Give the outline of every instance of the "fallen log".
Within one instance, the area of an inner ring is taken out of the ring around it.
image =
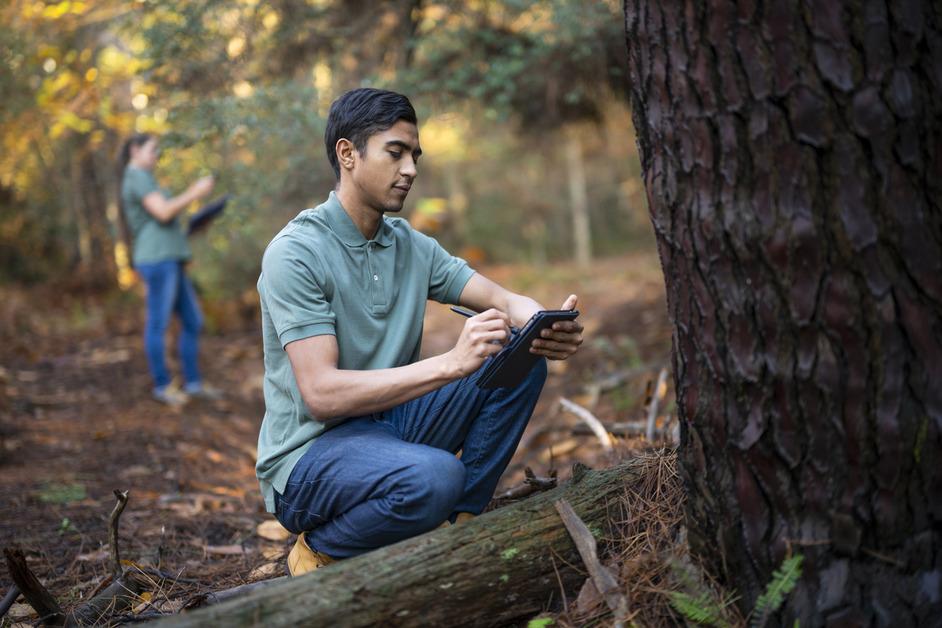
[[[586,579],[574,566],[581,563],[580,556],[553,504],[564,498],[598,539],[608,535],[609,507],[622,497],[626,484],[637,482],[652,462],[647,458],[632,460],[610,469],[592,472],[579,463],[573,468],[573,479],[565,485],[483,515],[458,526],[450,526],[249,593],[242,598],[180,614],[162,622],[168,626],[291,626],[304,624],[358,626],[493,625],[536,614],[559,596],[559,586],[571,593]]]

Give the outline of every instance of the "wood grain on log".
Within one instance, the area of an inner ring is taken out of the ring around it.
[[[242,598],[166,619],[167,626],[245,625],[290,626],[314,622],[319,625],[369,626],[486,625],[498,624],[540,612],[558,593],[559,582],[553,566],[553,556],[559,569],[559,579],[571,591],[585,579],[573,566],[581,563],[578,552],[552,503],[565,498],[596,536],[606,534],[608,507],[622,496],[625,485],[639,479],[647,466],[644,460],[633,460],[605,471],[586,471],[581,467],[573,482],[515,504],[485,514],[462,525],[446,527],[248,594]]]

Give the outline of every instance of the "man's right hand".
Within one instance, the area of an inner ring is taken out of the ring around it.
[[[448,353],[449,361],[459,377],[465,377],[476,371],[482,365],[486,358],[499,352],[510,337],[510,319],[508,315],[496,309],[492,308],[468,318],[454,348]]]

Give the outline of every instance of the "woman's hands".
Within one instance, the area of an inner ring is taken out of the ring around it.
[[[194,200],[202,198],[208,195],[212,190],[214,186],[214,178],[211,174],[200,178],[189,187],[188,191],[192,196]]]
[[[183,193],[171,198],[166,198],[160,190],[152,192],[142,199],[142,204],[146,210],[160,222],[167,223],[173,219],[191,203],[209,194],[214,186],[214,177],[206,176],[199,179],[188,187]]]

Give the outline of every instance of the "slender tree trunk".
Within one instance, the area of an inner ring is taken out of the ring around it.
[[[105,189],[108,178],[102,176],[102,168],[95,154],[89,149],[85,149],[82,155],[81,172],[83,208],[85,215],[85,223],[88,229],[93,265],[88,280],[97,285],[105,285],[113,283],[115,278],[114,245],[107,214],[107,194]]]
[[[740,590],[743,608],[750,609],[777,566],[791,552],[805,555],[804,575],[776,621],[805,626],[938,626],[942,620],[942,188],[942,12],[938,3],[831,0],[762,3],[625,0],[634,117],[650,209],[667,286],[668,306],[674,327],[674,359],[691,546]]]
[[[74,151],[70,158],[70,185],[72,212],[74,221],[76,242],[75,249],[79,274],[86,275],[91,265],[92,255],[91,235],[85,210],[85,202],[82,191],[83,180],[82,173],[82,158]]]
[[[582,143],[577,130],[571,130],[568,134],[566,146],[566,161],[568,184],[575,248],[575,257],[578,264],[583,268],[587,268],[591,262],[592,255],[588,200],[587,186],[582,153]]]

